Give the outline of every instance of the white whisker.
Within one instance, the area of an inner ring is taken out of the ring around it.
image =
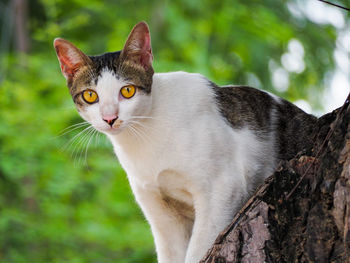
[[[137,133],[139,137],[139,138],[143,140],[145,142],[150,143],[148,144],[153,144],[152,140],[147,132],[146,132],[142,129],[140,128],[142,127],[138,127],[134,124],[139,124],[139,123],[131,121],[129,126],[132,127],[136,134]]]
[[[94,127],[90,126],[85,128],[83,128],[85,129],[81,131],[68,141],[62,148],[62,150],[65,150],[70,147],[75,140],[76,139],[85,132],[86,132]]]
[[[98,147],[99,144],[101,133],[97,131],[96,135],[95,139],[96,137],[95,142],[95,147],[97,145]]]
[[[53,138],[58,138],[65,135],[66,134],[71,132],[82,127],[89,125],[89,123],[85,121],[80,123],[74,124],[64,129],[56,136]]]
[[[148,133],[152,132],[154,135],[159,136],[160,136],[160,135],[159,131],[154,128],[154,127],[147,125],[147,123],[139,121],[133,120],[129,120],[130,123],[135,124],[137,124],[133,126],[135,126],[138,125],[145,134],[146,135],[147,133],[147,137],[150,137],[150,134]]]
[[[87,141],[88,143],[89,138],[94,131],[95,131],[93,127],[83,136],[82,137],[79,141],[74,148],[73,153],[75,152],[74,158],[74,162],[76,162],[76,159],[78,159],[77,163],[79,164],[79,163],[82,158],[84,149],[84,145]],[[80,147],[80,151],[78,148],[76,147]],[[75,150],[75,149],[77,149],[76,153]]]
[[[87,164],[87,154],[89,146],[91,142],[91,141],[94,137],[98,131],[97,130],[93,130],[92,135],[91,133],[90,138],[87,143],[85,151],[85,164]]]
[[[129,124],[128,129],[129,127],[132,133],[136,138],[140,143],[142,138],[140,134],[137,130],[136,130],[134,126],[130,125]]]

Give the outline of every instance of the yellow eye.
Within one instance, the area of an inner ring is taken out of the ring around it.
[[[97,102],[98,98],[98,96],[96,92],[92,90],[85,90],[82,94],[82,96],[85,102],[86,102],[90,104],[95,103],[93,102]]]
[[[136,90],[135,86],[131,85],[127,85],[129,86],[125,86],[121,88],[120,92],[123,97],[127,99],[128,99],[134,96],[134,95],[136,91]]]

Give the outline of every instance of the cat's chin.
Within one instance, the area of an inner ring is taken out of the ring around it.
[[[122,132],[122,129],[120,128],[112,128],[105,133],[107,133],[111,135],[116,135]]]
[[[95,129],[102,133],[106,134],[107,135],[116,135],[120,133],[123,129],[121,127],[115,128],[114,127],[102,128],[98,127],[100,128],[95,127]]]

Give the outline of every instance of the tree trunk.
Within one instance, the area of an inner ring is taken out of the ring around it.
[[[350,262],[350,114],[349,95],[343,107],[321,117],[313,135],[315,144],[312,149],[306,149],[292,160],[281,162],[278,168],[272,176],[267,179],[235,217],[233,221],[217,238],[213,246],[201,262],[204,263],[225,262]]]
[[[27,0],[12,0],[14,8],[15,20],[15,33],[16,47],[16,51],[20,52],[21,53],[27,53],[29,50],[30,42],[29,38],[28,25],[28,5]]]

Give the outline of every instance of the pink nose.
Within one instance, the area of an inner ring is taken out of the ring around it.
[[[111,127],[114,123],[118,118],[118,116],[114,115],[110,115],[108,116],[104,116],[102,117],[105,122],[107,122]]]

